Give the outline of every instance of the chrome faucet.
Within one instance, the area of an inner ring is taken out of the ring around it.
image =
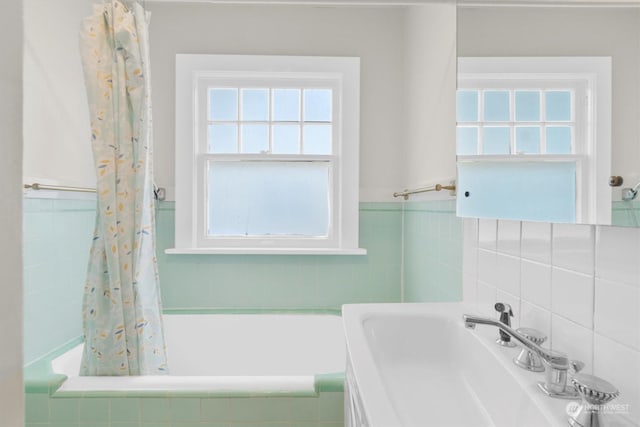
[[[495,326],[532,352],[538,355],[546,366],[545,375],[545,381],[538,384],[541,390],[551,397],[559,398],[574,399],[579,395],[574,386],[568,382],[568,372],[571,367],[577,372],[584,366],[581,362],[570,361],[567,355],[563,353],[543,348],[538,345],[499,320],[471,315],[465,314],[463,318],[465,326],[470,329],[475,329],[476,324],[481,324]]]

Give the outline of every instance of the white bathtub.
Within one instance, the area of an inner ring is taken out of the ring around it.
[[[318,375],[344,372],[346,356],[341,318],[335,315],[315,314],[220,314],[192,315],[173,314],[164,316],[170,375],[162,376],[115,377],[78,377],[82,351],[82,344],[51,361],[53,370],[68,377],[55,394],[81,395],[119,393],[155,393],[164,395],[168,393],[203,393],[207,395],[259,395],[268,394],[291,395],[314,395],[317,391],[316,379]]]

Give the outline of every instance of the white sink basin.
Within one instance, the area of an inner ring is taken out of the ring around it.
[[[474,311],[458,303],[439,304],[379,304],[347,305],[343,307],[343,317],[350,360],[364,410],[371,427],[430,426],[494,426],[498,427],[531,426],[567,426],[566,408],[568,401],[551,399],[538,390],[535,382],[543,380],[543,375],[525,371],[515,366],[511,361],[519,349],[500,347],[493,342],[498,332],[496,328],[479,326],[474,330],[465,329],[461,314]]]

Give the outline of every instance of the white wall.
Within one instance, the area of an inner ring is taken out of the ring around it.
[[[458,56],[611,56],[613,60],[612,81],[613,96],[612,117],[612,164],[611,175],[621,175],[625,180],[625,187],[635,185],[640,179],[640,112],[640,8],[503,8],[461,8],[458,12]],[[619,200],[619,188],[613,192],[614,200]]]
[[[265,54],[327,56],[361,56],[361,114],[360,177],[361,199],[368,200],[386,199],[401,186],[404,143],[403,114],[404,110],[403,76],[404,66],[404,9],[387,7],[334,7],[183,4],[178,5],[150,3],[146,6],[152,13],[150,32],[154,119],[156,180],[159,186],[172,188],[174,184],[174,121],[175,53]]]
[[[90,13],[92,0],[24,0],[24,172],[25,181],[88,187],[95,187],[95,175],[92,158],[88,107],[80,59],[78,36],[81,20]]]
[[[0,354],[0,426],[13,427],[23,425],[22,345],[22,217],[22,193],[20,189],[22,168],[22,0],[4,2],[0,10],[0,50],[3,55],[3,65],[0,69],[0,141],[2,141],[2,154],[0,158],[0,199],[3,203],[0,218],[4,225],[0,250],[0,285],[2,289],[2,296],[0,300],[0,335],[2,339]]]
[[[407,130],[406,137],[407,144],[402,166],[405,172],[403,185],[407,188],[414,188],[438,183],[445,184],[456,178],[455,119],[456,64],[456,7],[454,3],[444,3],[419,6],[413,6],[407,9],[406,34],[406,77],[405,81]]]
[[[330,6],[193,4],[148,2],[146,6],[152,13],[150,31],[155,143],[155,172],[157,185],[168,188],[170,198],[174,185],[174,74],[176,53],[208,53],[361,56],[361,108],[360,201],[392,200],[393,191],[439,181],[455,175],[454,152],[455,8],[452,4],[405,7],[373,6],[342,7]],[[87,104],[78,46],[78,32],[81,20],[90,13],[91,0],[25,0],[25,75],[24,180],[76,186],[95,186],[91,149]]]

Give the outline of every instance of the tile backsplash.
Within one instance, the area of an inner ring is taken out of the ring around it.
[[[404,203],[403,250],[403,275],[402,279],[403,297],[403,302],[436,302],[457,301],[461,299],[462,265],[461,261],[462,245],[462,220],[456,216],[455,207],[455,200],[438,200],[434,201],[409,201]]]
[[[95,200],[73,200],[38,198],[24,198],[23,205],[24,312],[24,361],[25,365],[50,351],[82,336],[81,306],[87,269],[89,251],[94,231],[96,206]]]
[[[174,247],[174,231],[175,211],[174,202],[160,202],[157,212],[157,253],[164,309],[222,308],[227,309],[338,309],[345,303],[400,302],[400,279],[402,260],[402,206],[398,203],[360,203],[359,220],[360,247],[367,249],[367,256],[319,255],[169,255],[163,253],[165,249]]]
[[[640,229],[602,226],[539,223],[482,219],[465,219],[463,225],[463,299],[475,305],[486,316],[496,316],[492,306],[498,301],[509,303],[514,309],[513,325],[531,327],[541,330],[548,338],[546,345],[586,364],[584,371],[602,377],[617,386],[622,394],[615,402],[628,405],[630,418],[640,420]]]

